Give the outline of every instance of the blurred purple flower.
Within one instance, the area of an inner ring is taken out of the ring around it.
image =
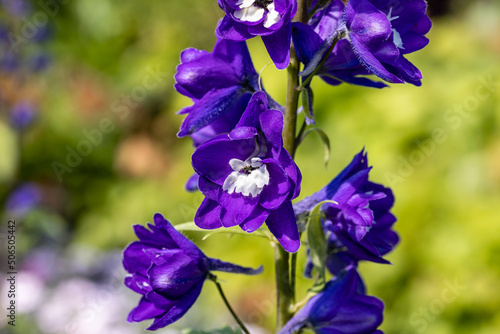
[[[36,109],[34,105],[28,102],[23,101],[16,104],[11,111],[10,116],[10,122],[13,127],[19,130],[26,129],[32,123],[36,116]]]
[[[135,225],[134,230],[140,241],[132,242],[123,252],[123,266],[130,273],[125,279],[125,285],[132,290],[142,295],[139,305],[131,311],[128,317],[128,322],[137,322],[154,318],[154,323],[147,329],[154,330],[165,327],[181,318],[191,307],[199,296],[204,282],[208,277],[210,271],[221,271],[251,275],[262,273],[262,267],[255,269],[243,267],[207,257],[199,248],[174,228],[162,215],[157,213],[154,217],[154,224],[147,224],[150,230],[140,225]]]
[[[39,53],[35,55],[30,59],[31,64],[30,65],[32,70],[36,72],[41,71],[45,69],[50,65],[51,59],[49,55],[45,53]]]
[[[335,278],[328,282],[322,292],[310,299],[307,303],[283,328],[278,334],[291,334],[295,333],[303,328],[308,328],[319,334],[383,334],[377,329],[383,320],[383,312],[384,306],[382,302],[377,298],[365,295],[363,291],[360,291],[359,276],[355,270],[349,270],[340,277]]]
[[[9,196],[6,201],[6,210],[13,213],[17,215],[22,215],[33,209],[40,204],[42,197],[42,192],[40,188],[36,185],[32,183],[26,183],[17,187]]]
[[[31,8],[29,1],[21,0],[0,0],[0,7],[2,8],[9,13],[9,14],[20,18],[27,15],[30,12]]]
[[[220,8],[224,10],[226,14],[224,18],[220,21],[216,31],[217,36],[221,38],[237,41],[243,41],[260,35],[270,56],[278,69],[283,69],[287,67],[289,62],[289,55],[291,40],[291,21],[295,14],[297,9],[296,0],[218,0]]]
[[[218,136],[198,147],[192,158],[192,164],[196,172],[200,175],[198,184],[201,192],[206,196],[195,216],[195,222],[200,228],[211,229],[238,225],[245,231],[252,232],[258,229],[265,221],[271,232],[288,252],[295,252],[300,246],[299,233],[291,202],[300,192],[301,173],[287,151],[282,146],[283,115],[280,111],[268,109],[265,93],[257,92],[252,97],[246,110],[237,126],[228,134]]]
[[[20,62],[18,57],[12,50],[8,49],[7,50],[3,50],[2,54],[0,56],[0,70],[3,71],[8,72],[12,72],[18,69],[20,65]]]

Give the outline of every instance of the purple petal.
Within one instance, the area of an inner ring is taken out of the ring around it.
[[[297,215],[310,211],[320,202],[326,200],[331,200],[345,181],[360,171],[368,168],[367,157],[364,149],[353,157],[353,158],[349,165],[344,168],[330,183],[319,191],[295,204],[294,207]]]
[[[260,197],[259,204],[266,209],[272,210],[277,208],[282,205],[285,200],[289,197],[289,193],[290,187],[289,179],[282,167],[273,160],[266,159],[261,162],[265,163],[270,176],[270,183],[263,189]]]
[[[157,308],[155,304],[148,300],[144,297],[142,297],[137,307],[132,310],[129,314],[127,320],[129,322],[139,322],[156,317],[160,315],[166,311],[165,309]]]
[[[292,36],[295,49],[298,59],[303,63],[307,65],[311,60],[320,48],[323,41],[319,35],[309,26],[300,22],[292,22]]]
[[[208,179],[205,177],[199,177],[199,183],[198,181],[200,191],[209,199],[214,200],[212,201],[217,201],[219,197],[219,191],[221,190],[220,186],[212,182]]]
[[[229,133],[229,138],[233,140],[242,139],[247,139],[255,137],[258,133],[257,129],[253,127],[243,126],[239,126],[241,127],[237,127]]]
[[[404,81],[388,71],[380,62],[367,48],[362,42],[358,40],[357,36],[353,35],[351,38],[351,42],[356,52],[359,56],[362,63],[368,70],[384,80],[393,83],[403,83]]]
[[[123,253],[123,265],[125,269],[130,273],[134,273],[139,271],[146,270],[150,267],[151,261],[154,257],[144,252],[144,248],[151,248],[151,246],[139,241],[135,241],[127,246]],[[157,247],[163,247],[162,245]],[[177,245],[174,246],[177,247]]]
[[[229,164],[230,159],[238,159],[244,161],[255,151],[255,141],[253,138],[240,140],[230,140],[227,135],[221,135],[199,146],[193,154],[192,159],[192,164],[195,171],[202,176],[207,178],[221,187],[228,175],[233,171]]]
[[[420,86],[421,84],[420,80],[422,79],[422,75],[420,71],[410,62],[402,56],[397,59],[397,61],[392,64],[397,71],[398,74],[404,80],[417,86]]]
[[[366,296],[357,296],[342,305],[338,312],[326,328],[331,328],[346,334],[369,333],[375,330],[382,323],[383,317],[382,311],[383,309],[383,305],[379,300],[374,297]]]
[[[222,192],[220,196],[219,202],[222,206],[221,217],[221,221],[224,227],[229,227],[241,224],[246,220],[258,205],[260,196],[254,197],[250,195],[245,197],[243,194],[234,192],[235,193],[230,194],[226,192]]]
[[[269,216],[267,219],[266,223],[270,231],[278,240],[285,250],[291,253],[295,253],[300,247],[300,238],[298,228],[291,201],[287,201],[276,210],[270,212]]]
[[[188,115],[181,125],[181,129],[177,135],[181,137],[194,133],[195,131],[204,127],[210,124],[227,113],[234,108],[245,93],[244,89],[238,86],[231,86],[231,87],[212,90],[206,94],[199,100],[195,102],[193,106],[188,107],[182,110],[181,113],[188,113]]]
[[[173,307],[169,309],[167,313],[160,318],[156,318],[152,325],[146,329],[150,330],[156,330],[164,327],[178,320],[189,310],[196,300],[201,292],[204,281],[202,280],[196,285],[177,302]]]
[[[263,208],[263,207],[259,205],[257,206],[256,206],[254,210],[249,217],[246,218],[244,222],[239,225],[241,229],[245,231],[246,232],[251,233],[260,228],[269,215],[269,211]]]
[[[238,73],[240,78],[245,78],[250,80],[255,79],[255,84],[254,88],[258,88],[257,80],[258,76],[255,70],[246,42],[238,42],[227,39],[218,39],[213,52],[216,56],[220,57],[230,63],[232,69]]]
[[[185,189],[190,192],[194,192],[194,191],[198,190],[198,183],[199,175],[197,174],[193,174],[187,181],[185,185]]]
[[[260,128],[259,118],[262,113],[268,110],[267,103],[267,98],[265,92],[260,91],[253,94],[250,100],[246,109],[236,127],[247,127]]]
[[[213,54],[205,52],[202,56],[180,64],[177,68],[177,72],[175,76],[176,83],[174,87],[182,94],[195,99],[200,99],[211,90],[227,88],[241,85],[241,80],[239,74],[234,72],[232,68],[228,66],[228,60],[217,57]],[[182,58],[190,58],[192,57],[180,57]],[[188,52],[192,53],[193,51]]]
[[[274,110],[268,110],[259,115],[260,127],[266,138],[278,153],[282,146],[283,116],[283,115],[280,111]]]
[[[163,309],[166,311],[170,309],[177,301],[177,299],[168,299],[164,297],[152,290],[146,294],[146,298],[150,301],[154,303],[156,307]]]
[[[387,16],[366,0],[351,0],[347,5],[346,10],[347,26],[351,39],[354,35],[363,44],[370,48],[376,47],[379,43],[388,39],[392,35],[391,24],[387,17]]]
[[[349,270],[342,278],[331,281],[326,285],[325,289],[311,310],[310,319],[313,324],[326,322],[330,322],[336,315],[339,309],[341,308],[348,296],[353,294],[356,289],[357,281],[357,273],[353,270]]]
[[[279,156],[278,160],[281,165],[284,169],[286,173],[289,178],[290,186],[290,195],[291,193],[290,199],[296,198],[300,193],[302,176],[300,171],[294,161],[286,150],[282,149]]]
[[[197,246],[178,231],[160,214],[156,213],[154,216],[154,222],[157,227],[163,226],[166,231],[182,250],[188,255],[193,258],[200,258],[205,256]]]
[[[204,280],[208,270],[201,270],[197,261],[183,254],[178,254],[177,256],[166,259],[162,265],[152,267],[148,272],[149,279],[152,289],[165,297],[177,299],[188,292],[191,288],[201,280]]]
[[[401,51],[402,54],[406,54],[414,52],[419,50],[423,48],[429,43],[429,39],[426,37],[421,35],[421,34],[410,31],[409,32],[402,36],[401,37],[402,42],[404,47]]]
[[[271,58],[278,69],[284,69],[288,66],[289,62],[289,56],[291,40],[291,22],[282,26],[281,29],[270,35],[261,37]]]
[[[237,22],[232,19],[227,15],[222,19],[220,20],[216,29],[216,35],[218,38],[227,39],[235,41],[244,41],[255,36],[249,33],[246,25]]]
[[[219,228],[223,226],[220,219],[221,211],[222,207],[215,201],[208,198],[205,198],[198,209],[195,216],[194,221],[197,226],[204,229],[215,229]]]
[[[337,236],[344,246],[348,248],[349,252],[358,259],[384,264],[390,264],[390,262],[382,258],[379,253],[377,249],[371,244],[365,240],[367,237],[360,242],[352,238],[349,234],[345,232],[340,231],[336,232]]]
[[[126,286],[130,289],[135,292],[143,295],[150,291],[151,287],[149,286],[149,282],[147,277],[145,276],[146,274],[142,275],[142,274],[135,273],[131,275],[130,274],[125,277],[124,282],[125,286]]]

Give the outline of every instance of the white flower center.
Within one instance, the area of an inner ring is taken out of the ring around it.
[[[268,28],[270,27],[279,21],[280,17],[279,13],[275,10],[275,6],[273,0],[240,0],[235,4],[241,8],[233,13],[234,17],[242,21],[251,22],[257,22],[261,20],[265,16],[263,23],[264,27]]]
[[[393,41],[396,46],[400,49],[404,49],[403,44],[401,37],[399,33],[396,29],[391,29],[393,33]],[[396,16],[392,17],[392,7],[391,7],[388,14],[387,13],[387,17],[390,22],[399,18],[399,16]]]
[[[261,193],[264,186],[269,184],[270,177],[266,165],[262,163],[260,158],[254,157],[243,161],[236,159],[232,159],[228,162],[234,171],[225,179],[223,186],[223,190],[231,194],[234,192],[241,193],[245,196],[250,196],[255,197]]]

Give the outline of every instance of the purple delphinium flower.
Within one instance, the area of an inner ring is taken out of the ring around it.
[[[425,0],[402,0],[396,1],[374,0],[350,0],[346,7],[344,16],[345,26],[349,41],[360,60],[369,71],[386,81],[394,83],[408,82],[417,86],[421,86],[422,73],[412,64],[403,56],[421,49],[427,45],[429,41],[424,35],[430,30],[432,24],[426,13],[427,4]]]
[[[320,61],[324,56],[327,57],[325,61],[318,70],[316,74],[329,84],[334,85],[338,85],[344,82],[356,85],[379,88],[387,87],[383,83],[370,80],[363,76],[371,74],[361,63],[347,40],[338,35],[338,30],[342,24],[342,17],[345,7],[344,3],[340,0],[334,0],[311,18],[307,25],[299,22],[292,23],[292,35],[297,55],[300,61],[305,64],[305,71],[300,75],[308,75]],[[335,37],[340,38],[333,48],[330,54],[326,55],[324,54],[328,49]]]
[[[343,277],[338,277],[333,279],[327,283],[323,291],[310,299],[307,303],[283,328],[278,334],[293,334],[303,328],[308,328],[319,334],[383,334],[377,329],[383,320],[383,310],[384,306],[381,300],[374,297],[365,295],[360,289],[359,284],[359,277],[355,270],[349,270],[343,274]]]
[[[299,218],[305,216],[319,203],[325,200],[333,200],[338,204],[325,204],[321,207],[325,217],[323,221],[325,232],[330,232],[329,239],[329,247],[332,252],[329,268],[335,274],[342,269],[340,263],[345,263],[345,266],[356,265],[358,260],[365,260],[380,263],[390,263],[381,257],[390,252],[399,241],[398,235],[391,229],[397,218],[390,212],[394,202],[394,197],[391,190],[368,180],[369,170],[366,154],[363,150],[356,155],[348,166],[324,188],[294,205],[295,213]],[[308,266],[306,273],[311,271]]]
[[[6,210],[11,212],[17,215],[22,215],[33,209],[41,203],[42,197],[42,190],[36,184],[30,183],[26,183],[17,187],[9,196],[6,201]]]
[[[206,197],[195,215],[195,222],[200,228],[211,229],[239,225],[244,231],[252,232],[258,229],[265,221],[271,232],[288,252],[296,252],[300,246],[299,233],[291,202],[300,192],[301,173],[289,154],[282,146],[283,115],[280,111],[268,109],[266,94],[258,91],[252,97],[246,110],[237,126],[228,134],[218,136],[198,147],[192,156],[192,164],[199,177],[198,187]]]
[[[154,224],[148,224],[149,230],[141,225],[135,225],[134,230],[140,241],[132,242],[123,252],[123,266],[130,273],[125,279],[125,285],[132,290],[142,295],[139,305],[131,311],[128,317],[128,322],[137,322],[154,318],[154,323],[147,329],[155,330],[166,326],[180,319],[190,308],[199,296],[204,282],[210,271],[221,271],[253,275],[262,272],[262,267],[255,269],[242,267],[215,259],[209,258],[194,244],[174,228],[162,215],[157,213],[154,217]]]
[[[31,103],[22,101],[16,104],[12,109],[10,115],[10,122],[12,126],[19,130],[25,129],[32,123],[36,116],[36,108]]]
[[[181,114],[189,114],[182,124],[178,134],[179,138],[190,134],[196,147],[216,135],[229,132],[238,122],[252,94],[259,89],[258,82],[258,75],[255,70],[247,47],[245,42],[237,42],[220,39],[216,42],[213,52],[209,52],[192,48],[184,50],[181,54],[181,63],[177,68],[175,89],[180,93],[192,99],[195,104],[180,111]]]
[[[297,8],[296,0],[218,0],[220,8],[224,10],[226,14],[224,18],[220,21],[216,31],[217,37],[238,41],[243,41],[257,36],[261,36],[268,53],[278,69],[283,69],[287,67],[289,63],[289,54],[291,42],[291,20],[295,16]]]

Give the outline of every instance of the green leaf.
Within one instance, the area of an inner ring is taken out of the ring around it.
[[[305,131],[302,136],[299,142],[301,142],[305,139],[307,135],[313,132],[319,133],[318,134],[324,145],[324,158],[325,168],[328,165],[330,156],[330,141],[328,135],[320,128],[314,127]]]
[[[216,329],[208,331],[199,330],[187,329],[184,330],[180,333],[185,334],[240,334],[243,332],[239,329],[232,329],[230,326],[226,326],[220,329]]]
[[[301,90],[302,104],[303,109],[306,115],[309,119],[314,120],[314,115],[313,117],[312,111],[310,107],[310,104],[312,104],[313,98],[313,93],[312,89],[308,86],[309,87],[305,87]]]
[[[327,242],[325,233],[321,221],[322,215],[321,210],[322,204],[331,203],[337,204],[335,201],[327,200],[317,204],[310,213],[307,222],[307,238],[310,251],[310,255],[314,266],[318,274],[318,277],[311,291],[318,292],[322,290],[325,284],[325,265],[327,254]]]

